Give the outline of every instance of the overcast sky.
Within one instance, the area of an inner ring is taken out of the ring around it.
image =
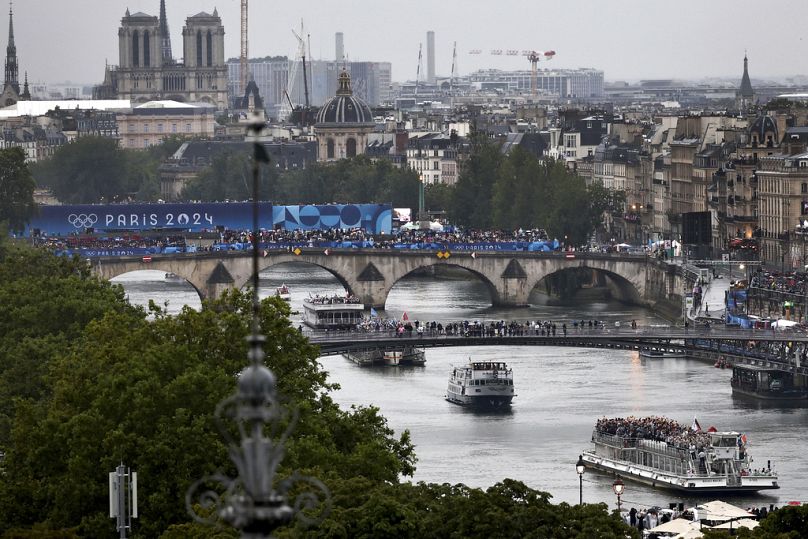
[[[391,61],[394,80],[415,79],[419,44],[429,29],[436,32],[436,74],[450,74],[453,42],[457,42],[458,65],[461,75],[482,67],[509,69],[529,67],[524,57],[489,56],[489,49],[556,50],[556,58],[545,67],[569,68],[590,67],[604,70],[607,81],[649,78],[741,77],[744,49],[748,50],[751,78],[781,77],[808,73],[808,37],[803,40],[808,12],[808,0],[786,0],[771,6],[758,0],[400,0],[250,0],[250,56],[295,55],[296,41],[290,30],[304,20],[314,58],[334,59],[334,33],[341,30],[345,35],[345,51],[351,60]],[[14,5],[15,34],[21,77],[27,69],[30,81],[96,83],[102,79],[105,59],[111,64],[118,64],[118,27],[126,9],[159,16],[159,0],[15,0]],[[181,30],[187,16],[217,8],[226,30],[226,57],[239,55],[240,0],[166,0],[174,55],[181,55]],[[7,42],[7,18],[0,18],[0,44]],[[481,48],[485,54],[473,57],[468,51]],[[427,70],[424,52],[423,73]]]

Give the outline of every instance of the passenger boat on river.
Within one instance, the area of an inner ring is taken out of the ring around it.
[[[611,419],[600,420],[591,437],[595,448],[581,453],[586,466],[619,475],[654,487],[672,490],[693,495],[739,494],[779,488],[777,474],[769,469],[752,470],[750,456],[746,446],[746,436],[736,432],[707,432],[695,431],[666,418],[644,418],[631,420]],[[655,429],[653,425],[664,425],[664,429]]]
[[[514,396],[513,371],[503,362],[492,362],[488,361],[480,362],[469,361],[468,365],[453,368],[448,385],[446,399],[451,402],[462,405],[480,407],[501,408],[510,406]]]
[[[795,380],[794,373],[781,368],[738,364],[733,367],[733,375],[731,379],[732,394],[773,401],[808,401],[808,388],[795,386]]]
[[[316,296],[304,299],[303,306],[303,320],[306,325],[316,329],[342,330],[355,328],[363,319],[364,311],[364,305],[356,298],[352,296],[345,297],[337,296],[326,297]]]

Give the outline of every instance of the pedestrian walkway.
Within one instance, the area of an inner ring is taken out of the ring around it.
[[[703,288],[703,297],[701,305],[697,313],[695,314],[696,318],[700,317],[714,319],[723,319],[726,311],[725,303],[725,299],[727,292],[730,288],[730,280],[725,274],[716,278],[712,278]]]

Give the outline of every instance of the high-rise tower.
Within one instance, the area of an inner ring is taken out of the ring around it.
[[[434,84],[436,80],[435,67],[435,35],[434,31],[427,31],[427,82]]]
[[[165,0],[161,0],[160,7],[159,27],[161,42],[162,61],[163,65],[168,65],[172,63],[173,59],[171,46],[171,42],[166,13]]]
[[[344,53],[344,36],[343,32],[337,32],[335,35],[335,60],[338,64],[342,64],[345,60]]]
[[[16,94],[19,95],[18,66],[14,37],[13,22],[13,13],[12,4],[10,0],[9,15],[9,33],[5,66],[5,87],[11,86]]]

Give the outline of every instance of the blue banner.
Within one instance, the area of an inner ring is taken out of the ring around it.
[[[40,215],[32,219],[25,232],[28,237],[35,231],[48,236],[83,234],[91,230],[96,233],[114,233],[124,231],[150,231],[159,230],[189,232],[214,231],[218,226],[231,230],[248,230],[252,228],[252,204],[248,202],[229,203],[176,203],[154,204],[147,203],[92,205],[50,205],[40,206]],[[270,229],[275,226],[287,230],[315,230],[360,228],[369,234],[390,234],[392,227],[392,207],[388,204],[350,204],[274,206],[266,201],[259,204],[259,228]]]
[[[297,205],[277,206],[273,207],[273,224],[287,230],[323,230],[337,228],[345,229],[360,228],[369,234],[390,234],[392,229],[392,206],[388,204],[333,204],[331,205]]]
[[[252,228],[252,204],[248,202],[241,203],[179,203],[151,204],[143,203],[129,204],[40,206],[40,215],[31,220],[25,234],[29,237],[34,230],[48,236],[84,233],[91,228],[95,233],[126,231],[168,230],[195,232],[207,230],[212,232],[218,226],[234,230],[244,230]],[[271,228],[272,204],[263,201],[259,206],[259,226],[263,228]]]

